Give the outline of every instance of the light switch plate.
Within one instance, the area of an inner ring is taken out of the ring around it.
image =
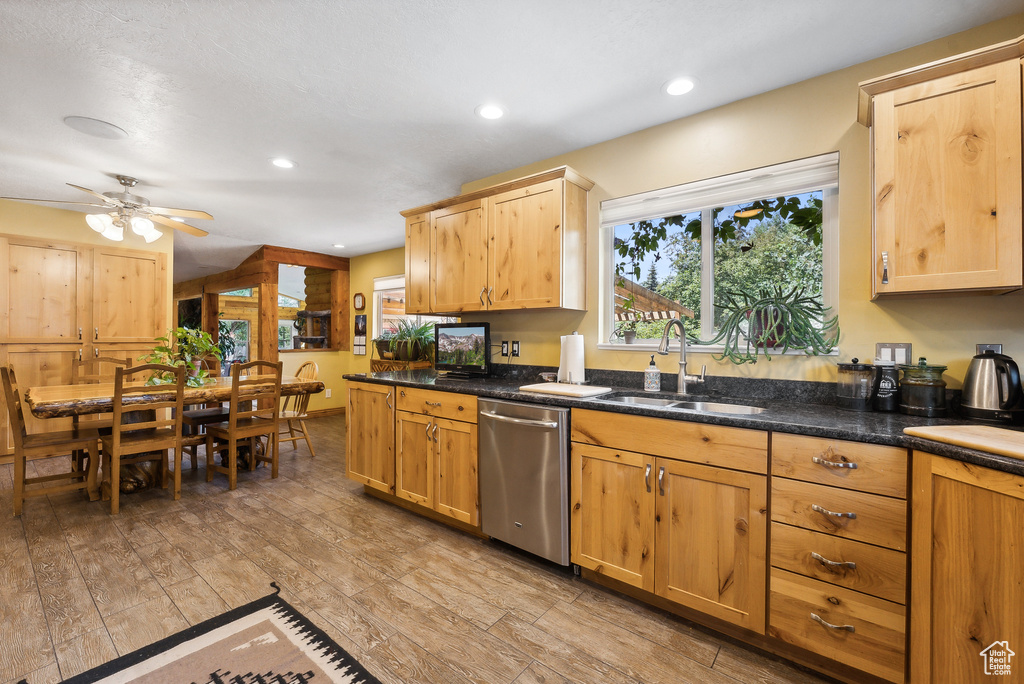
[[[501,340],[501,357],[509,357],[509,344],[507,340]]]
[[[875,359],[890,360],[897,364],[910,364],[913,362],[912,343],[876,343]]]
[[[981,344],[976,344],[976,354],[980,355],[990,350],[997,354],[1002,354],[1002,343],[983,343]]]

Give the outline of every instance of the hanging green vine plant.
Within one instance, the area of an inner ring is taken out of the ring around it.
[[[817,298],[807,295],[803,288],[794,288],[785,293],[780,286],[773,289],[761,289],[754,293],[721,291],[721,299],[717,305],[725,315],[717,335],[710,340],[695,342],[701,345],[723,344],[723,354],[714,356],[717,360],[728,359],[736,364],[756,363],[761,352],[771,361],[770,349],[780,354],[790,350],[802,350],[809,355],[827,354],[834,349],[839,340],[840,330],[837,315],[828,316],[832,308],[823,306]]]

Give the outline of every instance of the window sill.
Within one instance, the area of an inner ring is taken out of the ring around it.
[[[620,343],[598,343],[597,348],[603,350],[626,352],[633,351],[648,354],[657,351],[659,343],[647,340],[630,344]],[[686,353],[709,354],[722,354],[724,347],[720,345],[701,346],[688,344]],[[785,352],[772,351],[772,356],[810,356],[801,350],[790,350]],[[679,344],[671,343],[669,351],[670,355],[679,353]],[[817,356],[839,356],[840,351],[836,348],[826,354],[820,354]]]

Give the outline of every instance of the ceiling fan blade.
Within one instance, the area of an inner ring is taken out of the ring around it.
[[[35,202],[53,204],[69,204],[79,206],[98,207],[106,209],[111,208],[110,205],[104,204],[103,205],[99,204],[83,202],[63,201],[43,199],[22,198],[14,197],[0,197],[0,199],[7,200],[12,200],[30,202]]]
[[[203,237],[208,235],[208,231],[203,230],[182,222],[178,222],[157,214],[153,214],[148,216],[153,221],[197,237]]]
[[[69,186],[85,192],[96,197],[110,205],[121,207],[125,204],[119,200],[107,196],[87,188],[69,183],[66,184]]]
[[[198,210],[171,208],[148,206],[145,210],[157,214],[161,214],[169,216],[177,216],[185,218],[202,219],[212,220],[213,216],[204,211]]]

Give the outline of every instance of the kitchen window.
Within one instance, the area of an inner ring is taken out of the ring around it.
[[[398,320],[408,320],[418,325],[428,322],[455,322],[459,319],[454,317],[405,314],[405,275],[374,278],[373,321],[373,338],[379,337],[381,331],[397,332]]]
[[[659,341],[667,318],[677,317],[684,308],[694,311],[694,321],[686,321],[689,339],[710,340],[715,336],[718,319],[717,303],[725,292],[755,292],[760,288],[801,288],[835,310],[838,285],[838,153],[833,153],[601,202],[602,256],[601,347],[648,349]],[[626,339],[635,335],[634,346],[626,347]]]

